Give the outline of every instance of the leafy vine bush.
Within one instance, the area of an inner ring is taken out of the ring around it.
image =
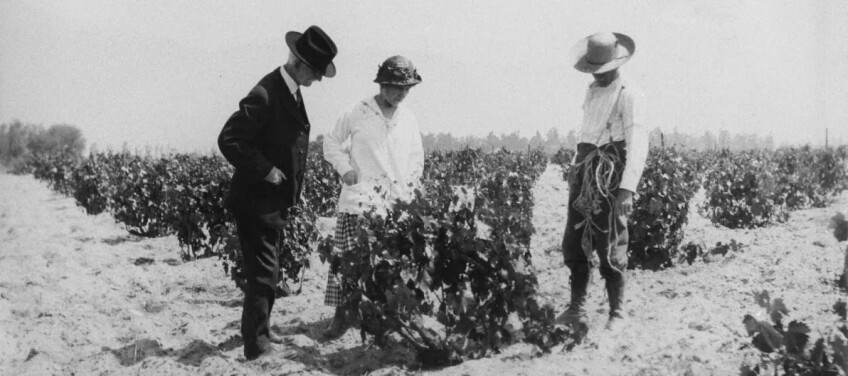
[[[110,176],[115,173],[109,170],[110,164],[105,163],[108,156],[103,154],[92,154],[81,162],[73,171],[72,178],[74,185],[73,196],[77,204],[83,208],[88,215],[96,215],[107,211],[110,207],[113,194],[110,184]]]
[[[777,167],[768,151],[748,151],[735,153],[725,150],[718,152],[716,162],[704,177],[704,188],[706,192],[706,200],[698,209],[713,222],[731,228],[754,228],[787,220],[789,215],[785,196],[780,195],[779,176],[775,173]]]
[[[165,158],[147,158],[127,153],[96,153],[83,160],[58,159],[54,157],[33,159],[34,177],[48,181],[48,185],[59,192],[75,198],[76,203],[92,215],[108,212],[132,234],[139,236],[156,236],[176,234],[182,245],[188,248],[184,256],[197,256],[198,252],[207,256],[213,245],[218,243],[217,237],[206,243],[209,235],[215,236],[215,230],[226,218],[221,204],[228,185],[230,171],[224,160],[219,157],[201,157],[182,154],[175,154]]]
[[[778,173],[779,195],[783,197],[789,209],[794,210],[810,207],[825,207],[835,195],[846,189],[846,183],[848,179],[848,172],[845,167],[846,157],[843,152],[838,149],[813,149],[808,146],[800,148],[782,148],[773,153]]]
[[[845,303],[841,301],[834,305],[834,311],[842,316],[843,323],[828,335],[818,339],[810,346],[810,327],[802,321],[793,320],[784,327],[783,321],[789,311],[781,299],[771,300],[767,291],[755,293],[756,301],[765,311],[771,322],[756,319],[752,314],[745,315],[743,321],[752,345],[761,352],[759,364],[752,365],[744,365],[740,368],[742,376],[775,375],[781,370],[783,375],[796,376],[836,376],[848,372],[848,344],[845,339],[848,338],[848,327],[844,324],[845,316]]]
[[[559,165],[562,167],[563,176],[563,180],[567,181],[572,161],[576,152],[573,148],[560,147],[551,158],[551,163]]]
[[[166,218],[169,209],[165,197],[163,176],[166,172],[165,164],[160,160],[150,159],[128,154],[118,154],[114,160],[117,165],[118,173],[114,175],[110,184],[115,190],[112,199],[111,213],[119,223],[123,223],[129,233],[139,236],[148,237],[163,236],[173,232]]]
[[[428,154],[422,186],[410,203],[399,202],[387,212],[370,212],[361,217],[356,235],[355,251],[336,255],[327,242],[318,249],[324,261],[338,257],[345,289],[351,293],[346,304],[355,312],[362,332],[374,334],[376,344],[384,344],[389,333],[395,333],[417,350],[419,361],[425,366],[444,365],[485,355],[519,339],[538,344],[544,350],[570,337],[564,328],[555,326],[553,309],[538,302],[535,297],[537,282],[532,270],[528,241],[532,233],[532,185],[547,163],[543,153],[520,154],[503,151],[487,155],[479,150],[467,149],[454,152]],[[460,204],[458,185],[475,193],[473,202]]]
[[[341,181],[332,165],[324,159],[323,150],[323,136],[319,136],[316,141],[310,143],[307,163],[308,167],[305,179],[303,192],[304,200],[315,213],[317,215],[323,217],[330,217],[334,215],[341,189]]]
[[[508,242],[514,242],[524,247],[529,259],[529,249],[531,237],[535,230],[532,224],[534,201],[532,189],[535,182],[544,171],[547,165],[547,158],[542,151],[532,151],[528,153],[519,153],[503,150],[487,155],[477,165],[477,171],[481,174],[475,183],[479,203],[475,201],[475,207],[479,207],[478,218],[500,236],[506,236]]]
[[[834,149],[815,149],[808,147],[798,148],[783,148],[773,151],[758,151],[732,152],[724,150],[706,156],[713,161],[706,169],[704,186],[707,192],[707,201],[698,208],[714,222],[732,228],[753,228],[787,220],[790,211],[812,207],[825,207],[838,194],[848,188],[848,149],[844,146]]]
[[[29,158],[24,169],[32,171],[33,176],[40,180],[46,181],[49,187],[58,192],[66,195],[73,190],[70,174],[77,162],[77,158],[67,154],[50,154],[46,155],[36,154]]]
[[[689,205],[700,185],[697,173],[696,159],[674,148],[652,148],[649,153],[634,203],[634,209],[629,219],[628,227],[629,235],[629,266],[651,269],[657,269],[671,266],[678,257],[678,248],[684,236],[683,228],[688,221]]]
[[[164,207],[160,215],[171,230],[176,233],[177,237],[184,249],[184,258],[189,259],[212,256],[217,253],[217,246],[226,246],[228,239],[234,236],[234,230],[230,216],[224,208],[223,203],[229,188],[231,168],[223,158],[216,156],[197,156],[182,154],[176,154],[168,158],[160,159],[162,174],[158,178],[162,183],[162,195],[164,199]]]

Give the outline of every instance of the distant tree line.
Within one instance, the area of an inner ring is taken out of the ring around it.
[[[16,120],[8,124],[0,124],[0,164],[8,168],[12,168],[23,162],[29,157],[35,155],[45,155],[66,154],[71,156],[80,157],[85,149],[85,140],[80,130],[76,126],[65,124],[55,124],[46,129],[43,125],[26,124]]]
[[[652,146],[674,146],[697,150],[715,150],[728,149],[732,151],[757,150],[773,150],[776,146],[772,135],[746,134],[732,134],[728,131],[722,130],[716,135],[709,131],[705,131],[701,136],[679,133],[676,129],[672,132],[663,132],[659,128],[655,128],[650,135],[650,142]]]
[[[492,131],[486,137],[474,136],[455,136],[449,133],[427,134],[422,137],[424,148],[428,150],[455,150],[467,148],[477,148],[487,151],[497,150],[503,148],[511,151],[542,150],[547,153],[552,154],[561,148],[574,148],[577,143],[576,131],[572,129],[563,136],[555,127],[546,132],[544,136],[538,131],[530,138],[521,136],[517,131],[507,134],[496,135]],[[722,130],[716,135],[709,131],[705,131],[703,135],[697,136],[679,133],[676,129],[672,132],[664,132],[656,127],[650,134],[650,140],[652,147],[673,146],[697,150],[722,149],[729,149],[734,151],[756,149],[775,149],[775,144],[772,135],[742,134],[732,134],[728,131]]]
[[[574,147],[577,142],[575,130],[570,131],[563,137],[556,128],[551,128],[544,137],[538,130],[532,138],[521,137],[517,131],[507,134],[496,135],[492,131],[486,137],[472,136],[455,136],[449,133],[427,134],[422,136],[422,140],[425,150],[438,150],[443,151],[463,149],[467,148],[480,149],[487,151],[497,150],[503,148],[512,151],[525,151],[529,148],[535,150],[541,149],[547,153],[554,153],[562,147]]]
[[[43,125],[27,124],[15,120],[8,124],[0,124],[0,163],[8,168],[22,162],[29,156],[43,154],[67,153],[80,157],[85,149],[86,143],[81,131],[76,126],[65,124],[55,124],[46,129]],[[530,138],[522,136],[517,131],[507,134],[496,135],[492,132],[485,136],[455,136],[449,133],[427,134],[422,137],[425,149],[445,151],[471,148],[489,151],[504,149],[512,151],[541,150],[551,155],[561,148],[573,149],[577,143],[576,130],[572,129],[563,135],[557,128],[551,128],[544,135],[538,131]],[[742,134],[734,134],[722,129],[717,135],[707,130],[700,136],[680,133],[676,130],[666,133],[656,127],[650,134],[651,146],[675,146],[693,150],[727,149],[735,151],[755,149],[773,149],[776,147],[772,135]],[[147,147],[142,151],[147,155],[160,154],[167,154],[162,147]],[[124,145],[125,152],[129,149]]]

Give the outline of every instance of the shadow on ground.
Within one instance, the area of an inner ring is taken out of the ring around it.
[[[334,352],[322,354],[319,350],[319,346],[323,347],[327,344],[315,342],[314,345],[301,347],[291,346],[299,351],[297,361],[312,369],[317,369],[327,373],[338,375],[363,375],[379,370],[384,370],[393,375],[408,373],[404,371],[415,363],[415,353],[399,342],[389,340],[385,347],[379,348],[369,344],[364,344],[351,348],[341,348]]]
[[[411,366],[415,363],[415,352],[393,338],[389,338],[383,347],[378,347],[371,343],[371,338],[366,338],[359,346],[340,348],[335,351],[322,354],[318,347],[324,349],[333,348],[333,342],[323,339],[323,331],[330,325],[332,318],[321,320],[309,323],[297,322],[282,327],[274,325],[270,330],[279,336],[291,336],[302,335],[311,339],[308,346],[294,346],[299,352],[298,361],[311,368],[319,369],[324,372],[339,375],[360,375],[386,368],[392,369],[388,374],[397,374],[406,373],[402,370]],[[348,329],[348,334],[353,333],[360,335],[360,328],[353,327]]]
[[[301,346],[296,340],[290,345],[278,345],[278,347],[285,347],[298,351],[298,357],[291,361],[303,364],[308,369],[339,375],[359,375],[382,369],[390,369],[391,374],[405,373],[404,369],[413,364],[415,360],[415,352],[391,338],[382,349],[367,343],[351,348],[341,348],[337,351],[322,354],[320,348],[325,348],[329,343],[322,340],[321,333],[331,320],[327,319],[310,323],[300,322],[282,326],[274,325],[270,330],[279,337],[288,337],[301,335],[312,339]],[[195,340],[180,349],[164,349],[159,341],[151,339],[141,339],[119,349],[103,348],[118,359],[121,365],[128,367],[153,357],[169,357],[184,365],[196,367],[200,366],[206,358],[213,357],[228,358],[225,353],[243,347],[243,338],[237,334],[216,345],[202,340]],[[239,329],[239,320],[227,324],[226,329]],[[356,328],[349,329],[358,332]]]
[[[118,349],[113,349],[105,348],[104,350],[112,353],[119,361],[122,366],[132,366],[150,357],[173,357],[178,362],[182,364],[196,367],[201,365],[205,358],[215,356],[224,357],[223,353],[227,352],[242,346],[243,342],[241,337],[237,335],[217,345],[213,345],[201,340],[195,340],[184,347],[180,349],[165,349],[158,341],[149,339],[142,339]]]
[[[141,237],[134,235],[121,235],[101,240],[105,243],[111,246],[113,246],[127,242],[139,242],[143,239]]]

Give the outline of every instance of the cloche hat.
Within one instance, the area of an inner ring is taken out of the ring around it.
[[[397,55],[387,58],[378,68],[377,75],[373,82],[384,84],[403,86],[408,86],[415,85],[421,82],[422,78],[418,73],[412,62],[408,58]]]

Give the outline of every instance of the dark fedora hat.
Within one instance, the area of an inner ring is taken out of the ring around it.
[[[303,33],[292,31],[288,32],[285,37],[286,43],[293,54],[310,67],[327,77],[335,77],[336,70],[332,60],[337,55],[337,47],[330,37],[319,27],[312,25]]]

